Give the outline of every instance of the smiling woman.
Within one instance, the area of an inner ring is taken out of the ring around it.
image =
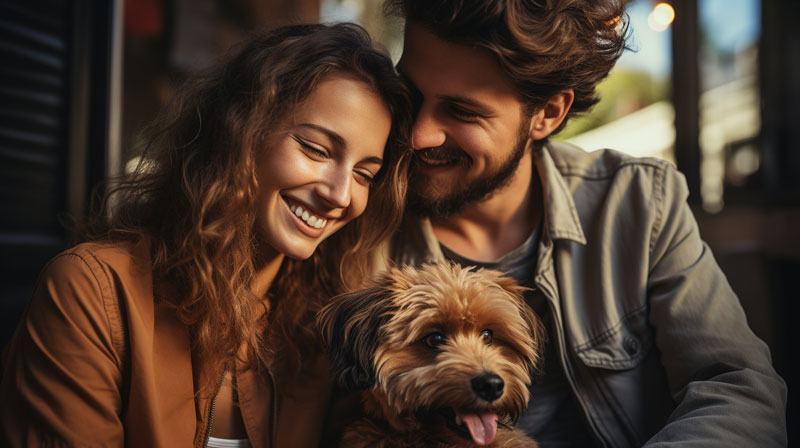
[[[308,258],[320,242],[341,228],[364,211],[373,180],[382,167],[383,150],[391,127],[391,116],[382,98],[364,82],[339,76],[331,76],[319,84],[307,100],[297,107],[289,120],[289,129],[274,136],[274,142],[269,144],[270,150],[263,153],[257,161],[257,177],[260,187],[257,197],[257,224],[266,243],[276,251],[296,259]]]
[[[370,253],[397,225],[402,214],[409,150],[404,142],[410,128],[410,97],[387,55],[374,48],[365,31],[354,24],[289,26],[247,41],[229,61],[186,84],[172,106],[150,126],[143,162],[132,175],[111,183],[101,207],[89,222],[89,241],[59,255],[44,268],[28,309],[4,355],[0,411],[0,445],[164,446],[317,446],[329,396],[326,362],[313,329],[313,316],[329,297],[361,285],[368,271]]]

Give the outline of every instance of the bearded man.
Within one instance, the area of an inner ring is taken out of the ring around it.
[[[525,298],[545,323],[549,334],[542,371],[532,377],[530,408],[516,423],[543,446],[786,446],[786,385],[772,367],[769,348],[750,331],[738,300],[702,238],[686,201],[688,192],[684,177],[665,161],[635,158],[610,150],[587,153],[571,145],[548,142],[572,116],[587,111],[598,99],[595,89],[625,48],[627,30],[624,2],[611,0],[388,0],[386,9],[405,20],[405,46],[397,68],[417,93],[418,112],[411,136],[415,157],[406,220],[384,253],[386,262],[413,264],[439,260],[503,270],[531,289]]]

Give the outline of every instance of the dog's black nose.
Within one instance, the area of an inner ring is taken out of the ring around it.
[[[495,400],[502,396],[503,393],[504,383],[503,379],[499,376],[495,374],[486,374],[475,377],[471,380],[472,387],[476,394],[483,399],[490,402]]]

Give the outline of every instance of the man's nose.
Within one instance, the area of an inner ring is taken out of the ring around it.
[[[413,148],[417,150],[426,148],[437,147],[443,145],[446,139],[446,133],[442,124],[436,115],[433,105],[423,103],[419,110],[411,132],[411,141]]]
[[[316,194],[326,202],[331,208],[345,208],[350,205],[351,197],[351,185],[352,179],[351,170],[346,168],[338,167],[332,170],[329,170],[317,184],[315,188]]]

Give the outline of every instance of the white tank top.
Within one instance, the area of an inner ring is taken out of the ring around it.
[[[251,442],[247,439],[227,439],[221,438],[209,437],[207,447],[212,448],[252,448]]]

